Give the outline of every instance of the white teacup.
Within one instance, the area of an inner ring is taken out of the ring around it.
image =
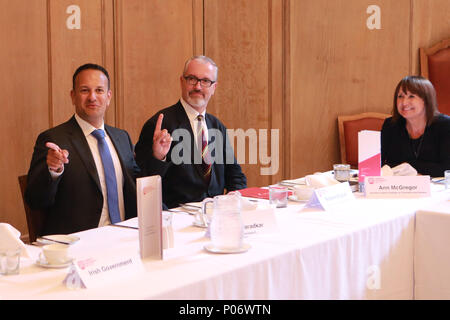
[[[298,200],[309,200],[311,197],[314,191],[314,188],[306,185],[298,185],[294,187],[295,191],[295,194]]]
[[[42,254],[44,255],[45,259],[48,263],[49,264],[54,264],[54,265],[67,263],[69,259],[68,254],[68,252],[69,246],[64,244],[50,244],[42,247],[42,252],[40,253],[40,257],[42,260]]]

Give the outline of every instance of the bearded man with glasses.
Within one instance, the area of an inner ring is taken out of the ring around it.
[[[135,148],[137,162],[145,176],[159,174],[162,178],[162,191],[163,201],[170,209],[184,203],[201,201],[206,198],[247,187],[247,180],[235,158],[224,124],[214,116],[206,112],[207,105],[210,99],[214,94],[217,84],[218,68],[212,59],[205,56],[195,56],[186,61],[183,72],[180,77],[181,91],[181,98],[176,104],[158,112],[145,123]]]

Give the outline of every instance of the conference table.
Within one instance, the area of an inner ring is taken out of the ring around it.
[[[449,286],[440,290],[438,286],[442,278],[449,280],[448,273],[450,263],[448,252],[450,217],[450,192],[439,185],[432,185],[432,196],[412,199],[370,199],[357,192],[354,200],[338,204],[326,211],[316,207],[306,207],[304,202],[289,201],[287,208],[275,208],[276,227],[274,231],[246,236],[243,241],[251,246],[248,251],[236,254],[217,254],[208,252],[204,248],[211,240],[205,236],[205,229],[193,226],[194,216],[181,212],[173,212],[174,248],[164,249],[163,260],[141,260],[141,269],[119,277],[111,278],[99,285],[87,288],[69,288],[63,282],[69,272],[74,271],[71,267],[59,269],[42,268],[35,263],[41,250],[38,246],[26,245],[31,258],[22,258],[19,275],[0,276],[0,299],[190,299],[198,300],[220,299],[265,300],[288,299],[411,299],[431,296],[435,298],[449,298]],[[139,255],[139,231],[134,229],[107,226],[75,233],[81,239],[70,247],[70,254],[74,259],[99,258],[106,259]],[[437,245],[446,256],[432,250]],[[258,200],[260,206],[267,206],[264,200]],[[446,264],[440,264],[443,258]]]
[[[415,275],[415,299],[450,299],[450,199],[448,198],[439,202],[431,204],[418,210],[416,214],[415,253],[414,267]]]

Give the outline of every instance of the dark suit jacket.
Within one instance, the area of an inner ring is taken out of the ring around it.
[[[218,119],[210,114],[206,114],[205,119],[209,132],[211,156],[218,160],[222,155],[223,161],[215,161],[212,166],[211,177],[209,185],[204,181],[201,171],[201,164],[197,164],[194,160],[194,152],[198,152],[193,137],[191,125],[182,104],[178,103],[157,113],[145,123],[135,148],[136,160],[144,175],[153,175],[158,174],[162,176],[163,201],[170,209],[182,203],[200,201],[207,197],[223,194],[225,189],[231,191],[246,188],[246,178],[235,158],[234,153],[229,143],[226,128]],[[160,113],[164,114],[162,129],[167,129],[174,139],[165,162],[153,157],[152,151],[153,137],[156,121]],[[177,140],[177,135],[173,133],[177,129],[183,129],[189,136],[188,140],[181,139]],[[216,129],[214,133],[220,133],[223,143],[214,144],[215,140],[210,129]],[[178,162],[180,157],[189,161]],[[227,151],[231,161],[226,161]]]
[[[25,197],[29,206],[34,209],[43,209],[48,212],[42,234],[66,234],[97,227],[100,219],[103,203],[103,197],[95,163],[87,141],[74,116],[73,117],[68,121],[42,133],[37,138],[28,175],[28,182]],[[126,220],[137,215],[135,178],[139,175],[139,170],[134,159],[133,146],[127,132],[123,130],[105,125],[105,129],[113,142],[123,169],[124,184],[123,189],[125,213]],[[46,162],[47,151],[46,142],[52,142],[69,151],[69,163],[65,165],[63,174],[54,181],[51,177]]]

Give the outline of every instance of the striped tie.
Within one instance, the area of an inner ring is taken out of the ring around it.
[[[206,137],[206,133],[202,124],[203,116],[199,114],[197,117],[198,123],[198,130],[199,132],[201,127],[201,129],[202,161],[202,165],[201,165],[203,176],[207,184],[209,184],[211,176],[211,166],[210,155],[208,151],[208,142]]]

